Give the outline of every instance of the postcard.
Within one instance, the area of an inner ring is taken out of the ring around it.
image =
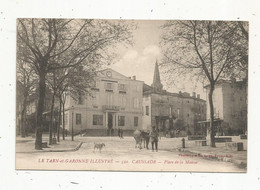
[[[247,147],[248,73],[248,43],[249,23],[245,21],[197,20],[127,20],[28,18],[17,18],[16,99],[16,170],[75,170],[98,171],[149,171],[172,172],[224,172],[247,173]]]

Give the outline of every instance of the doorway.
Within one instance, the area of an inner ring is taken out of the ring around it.
[[[107,125],[108,125],[107,135],[109,136],[113,136],[114,135],[113,122],[113,114],[112,113],[108,113],[108,121]]]
[[[108,113],[108,129],[112,129],[113,127],[113,114],[112,113]]]

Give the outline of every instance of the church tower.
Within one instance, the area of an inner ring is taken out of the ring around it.
[[[154,91],[157,92],[161,92],[163,88],[163,85],[161,83],[159,70],[157,61],[156,59],[155,67],[154,71],[153,82],[151,86],[152,86]]]

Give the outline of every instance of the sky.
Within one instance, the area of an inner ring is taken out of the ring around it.
[[[159,44],[160,40],[160,36],[162,32],[160,26],[164,24],[165,21],[159,20],[139,20],[134,22],[136,22],[138,27],[133,34],[134,45],[132,47],[120,49],[119,56],[119,60],[114,64],[109,67],[126,76],[134,76],[135,74],[137,80],[144,81],[146,84],[151,85],[153,80],[154,68],[157,59],[159,66],[163,55]],[[160,72],[161,81],[165,90],[172,92],[176,92],[183,91],[190,93],[195,92],[200,95],[201,99],[205,99],[205,93],[203,90],[203,85],[199,83],[195,84],[184,80],[183,83],[176,83],[175,85],[171,84],[171,85],[167,84],[167,78]],[[160,71],[160,65],[159,68]]]

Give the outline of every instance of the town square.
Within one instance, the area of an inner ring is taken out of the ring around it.
[[[141,20],[58,19],[17,19],[16,131],[16,169],[67,170],[143,171],[230,172],[247,172],[247,131],[248,63],[248,22],[217,21]]]

